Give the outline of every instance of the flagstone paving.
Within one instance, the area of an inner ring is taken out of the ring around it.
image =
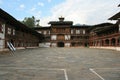
[[[119,51],[109,50],[98,49],[82,48],[39,48],[35,49],[30,49],[22,50],[18,50],[13,54],[1,54],[0,57],[0,80],[120,80],[120,53]]]

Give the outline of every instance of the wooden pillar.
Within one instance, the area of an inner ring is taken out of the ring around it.
[[[103,40],[103,46],[105,46],[105,40]]]
[[[98,44],[99,48],[101,45],[101,41],[99,39]]]
[[[101,46],[101,39],[99,42],[99,46]]]
[[[95,41],[95,46],[97,46],[97,41]]]
[[[94,46],[96,46],[96,41],[94,41]]]
[[[90,46],[92,46],[92,40],[90,43]]]
[[[89,45],[90,47],[92,42],[90,40]]]
[[[99,41],[97,41],[97,46],[99,46]]]
[[[95,41],[95,46],[97,46],[97,41]]]
[[[103,40],[101,40],[101,46],[103,46]]]
[[[102,40],[100,40],[100,46],[104,46],[102,44]]]
[[[106,46],[106,43],[104,39],[104,46]]]
[[[102,40],[100,40],[100,46],[102,46]]]
[[[93,45],[91,46],[96,46],[94,44],[94,40],[93,42]]]
[[[93,46],[95,46],[95,41],[93,41]]]
[[[118,36],[118,46],[120,46],[120,40]]]
[[[111,46],[111,39],[109,39],[109,46]]]
[[[118,38],[115,38],[115,46],[118,46]]]
[[[101,40],[101,44],[99,45],[103,46],[103,42],[102,44],[103,40]]]
[[[96,45],[100,46],[100,40],[98,40],[98,44]]]

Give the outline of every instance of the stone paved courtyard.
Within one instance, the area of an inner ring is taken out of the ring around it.
[[[17,51],[13,54],[0,55],[0,80],[120,80],[120,53],[119,51],[107,50],[99,49],[81,48],[36,48],[38,49],[33,49],[19,50]]]

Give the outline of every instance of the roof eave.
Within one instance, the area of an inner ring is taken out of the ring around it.
[[[109,18],[108,20],[118,20],[120,17],[120,12],[118,12],[118,13]]]

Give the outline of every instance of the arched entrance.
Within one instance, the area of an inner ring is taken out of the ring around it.
[[[115,46],[115,42],[116,42],[114,37],[113,39],[112,37],[111,42],[112,46]]]
[[[84,46],[87,47],[88,47],[88,43],[85,43]]]
[[[106,39],[105,42],[106,46],[109,46],[109,39]]]
[[[64,42],[58,42],[57,45],[59,47],[64,47]]]
[[[104,41],[102,40],[101,46],[104,46]]]

